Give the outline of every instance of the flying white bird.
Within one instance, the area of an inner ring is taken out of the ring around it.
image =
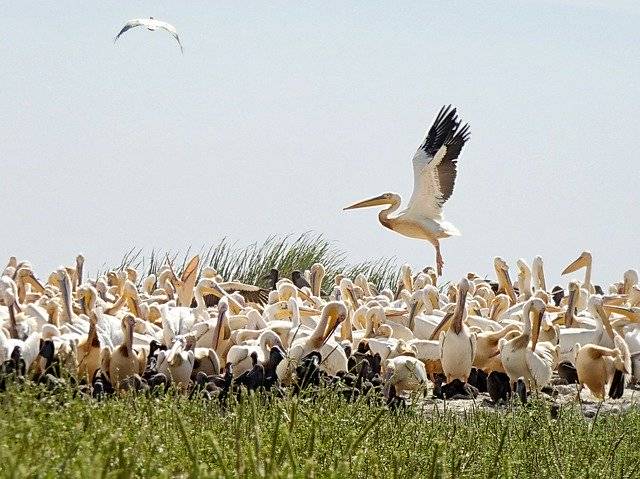
[[[426,138],[413,157],[414,183],[413,193],[407,207],[394,216],[389,216],[400,207],[401,199],[397,193],[387,193],[349,206],[344,210],[374,206],[390,205],[379,213],[379,221],[383,226],[407,237],[427,240],[435,246],[438,277],[442,274],[443,259],[440,250],[439,240],[460,234],[453,224],[445,221],[442,212],[442,207],[452,194],[456,177],[456,165],[458,157],[469,136],[469,124],[461,125],[455,109],[450,106],[443,106],[428,132]]]
[[[177,41],[183,54],[183,47],[179,38],[176,28],[171,24],[150,17],[146,18],[134,19],[127,22],[116,36],[114,39],[114,44],[122,34],[133,28],[140,26],[146,27],[150,31],[155,31],[159,29],[162,29],[170,33]]]

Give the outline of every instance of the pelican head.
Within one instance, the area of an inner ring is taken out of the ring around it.
[[[326,326],[322,335],[323,341],[326,341],[334,332],[337,328],[347,317],[348,311],[343,302],[334,301],[326,304],[322,312],[327,318]]]
[[[343,210],[347,210],[361,208],[376,206],[385,205],[391,205],[399,202],[400,198],[397,194],[388,192],[370,199],[364,200],[344,208]]]
[[[628,294],[633,286],[638,284],[638,272],[633,269],[625,271],[623,278],[624,278],[622,290],[622,294]]]
[[[516,301],[515,292],[509,274],[509,267],[505,260],[500,257],[494,257],[494,267],[499,283],[514,304],[518,301]]]
[[[563,275],[571,273],[576,271],[582,268],[584,268],[590,265],[592,261],[592,254],[588,251],[583,251],[577,259],[575,260],[564,269],[561,274]]]

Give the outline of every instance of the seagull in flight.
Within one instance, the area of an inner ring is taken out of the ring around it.
[[[162,29],[170,33],[175,39],[180,47],[182,54],[183,52],[183,47],[179,38],[176,28],[169,23],[158,20],[153,17],[133,19],[125,23],[125,24],[114,39],[114,44],[122,34],[133,28],[140,26],[144,26],[150,31],[155,31],[159,29]]]

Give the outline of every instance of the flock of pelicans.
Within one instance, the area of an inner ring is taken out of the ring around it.
[[[591,255],[586,251],[562,273],[587,268],[583,282],[571,281],[566,290],[558,286],[547,290],[541,257],[536,257],[530,266],[522,258],[516,262],[517,280],[512,283],[507,262],[494,258],[496,282],[470,272],[456,284],[438,284],[439,277],[431,267],[414,273],[408,265],[402,267],[398,288],[381,290],[364,276],[326,278],[322,263],[284,279],[273,269],[264,288],[222,278],[212,267],[201,267],[196,255],[178,276],[169,261],[156,273],[143,277],[133,268],[107,272],[95,280],[83,279],[83,257],[78,255],[75,266],[57,269],[45,281],[36,277],[29,263],[11,258],[0,279],[0,387],[5,390],[11,382],[36,381],[52,387],[70,385],[89,395],[124,394],[131,390],[165,391],[170,387],[178,393],[224,399],[229,393],[262,390],[278,394],[332,387],[351,398],[366,394],[392,405],[402,403],[412,391],[430,389],[437,398],[470,398],[486,390],[494,402],[505,401],[517,393],[524,402],[529,393],[551,392],[554,385],[575,383],[578,398],[584,386],[599,400],[621,397],[626,384],[637,379],[639,368],[634,367],[640,351],[640,294],[637,271],[629,270],[605,291],[591,282]]]
[[[552,392],[554,384],[577,384],[578,396],[585,385],[598,400],[622,397],[626,383],[640,379],[640,292],[636,270],[625,271],[623,281],[610,285],[606,294],[591,282],[591,255],[586,251],[562,273],[587,268],[583,282],[571,281],[566,291],[559,286],[547,291],[541,257],[536,257],[530,267],[523,259],[517,261],[518,278],[513,284],[505,260],[494,258],[495,282],[470,273],[454,285],[438,284],[444,263],[439,241],[460,234],[454,225],[444,220],[443,207],[454,191],[458,158],[470,135],[470,126],[461,122],[454,107],[443,106],[412,159],[414,182],[412,197],[401,212],[401,196],[390,192],[353,204],[345,210],[386,205],[378,214],[379,223],[396,233],[431,243],[436,251],[435,266],[415,273],[405,264],[397,289],[380,289],[361,274],[354,278],[335,276],[331,290],[322,291],[325,270],[321,263],[282,279],[274,268],[269,276],[270,289],[223,278],[211,267],[200,268],[199,256],[193,257],[179,277],[168,262],[155,274],[143,277],[134,269],[110,271],[94,280],[83,280],[83,256],[78,256],[75,267],[59,268],[44,281],[37,279],[29,263],[11,258],[0,279],[0,390],[6,389],[8,382],[32,380],[54,387],[70,384],[96,397],[134,390],[166,391],[169,387],[187,394],[225,399],[231,392],[266,390],[279,394],[332,386],[350,398],[365,395],[386,400],[389,405],[401,405],[408,394],[432,385],[436,398],[469,398],[486,391],[494,402],[506,401],[516,392],[523,402],[531,392]],[[122,27],[114,41],[132,28],[141,27],[169,32],[183,50],[177,31],[171,24],[150,17],[131,20]]]

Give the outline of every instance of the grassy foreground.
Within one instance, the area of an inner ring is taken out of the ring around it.
[[[269,400],[256,396],[231,401],[224,410],[218,403],[169,395],[157,398],[139,395],[101,401],[72,396],[71,390],[50,394],[35,386],[19,386],[1,394],[0,437],[1,476],[90,477],[171,476],[196,477],[422,477],[637,477],[640,472],[640,453],[636,441],[640,423],[640,412],[634,410],[618,415],[601,415],[594,420],[585,420],[577,409],[563,409],[557,419],[551,419],[545,406],[533,404],[500,412],[434,413],[430,406],[416,406],[394,413],[381,406],[367,404],[363,398],[350,404],[330,390],[322,393],[314,400],[296,397]]]

